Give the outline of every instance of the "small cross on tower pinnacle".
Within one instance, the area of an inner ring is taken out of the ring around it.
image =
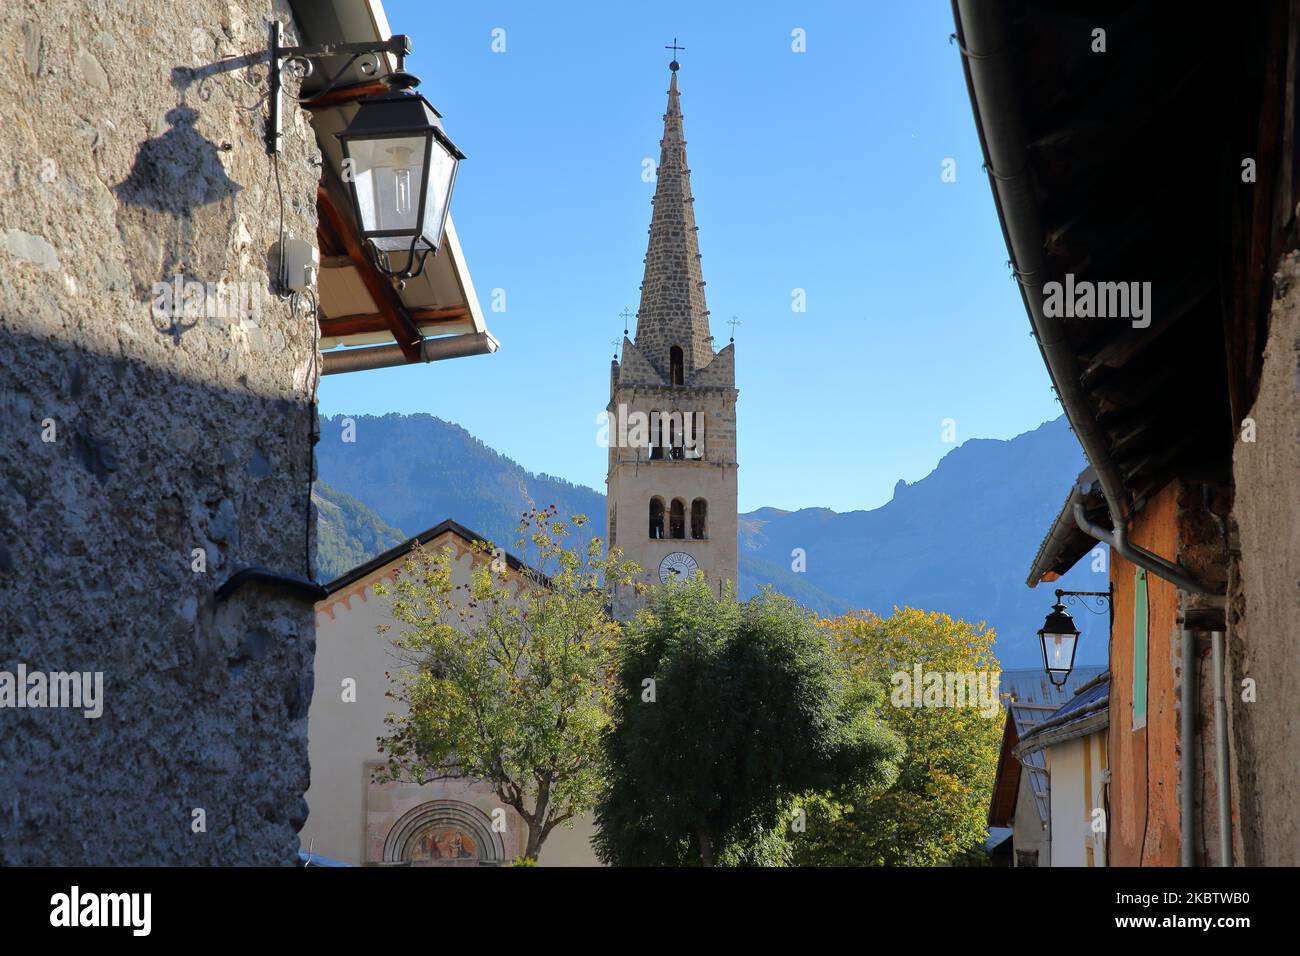
[[[674,57],[669,66],[670,70],[674,72],[679,71],[680,65],[676,58],[676,53],[680,51],[685,51],[685,47],[678,46],[676,37],[674,37],[672,45],[668,46],[665,46],[665,49],[669,49],[673,51]]]

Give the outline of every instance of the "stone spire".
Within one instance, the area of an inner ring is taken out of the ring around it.
[[[670,349],[675,345],[682,347],[685,368],[688,372],[709,364],[713,357],[687,161],[677,79],[677,61],[673,61],[653,208],[636,329],[635,345],[666,380],[670,373]]]

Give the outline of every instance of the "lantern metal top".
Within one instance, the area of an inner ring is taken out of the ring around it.
[[[458,161],[466,158],[444,132],[441,121],[441,114],[413,87],[421,81],[405,71],[384,78],[390,87],[388,92],[360,100],[356,114],[344,130],[334,135],[342,141],[357,138],[377,138],[420,135],[431,132]]]
[[[1065,611],[1065,606],[1058,601],[1052,608],[1045,621],[1043,627],[1038,631],[1039,635],[1071,635],[1077,637],[1082,633],[1075,624],[1071,615]]]

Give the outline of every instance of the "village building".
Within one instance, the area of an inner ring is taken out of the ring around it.
[[[342,180],[339,138],[367,98],[392,95],[406,41],[393,37],[379,0],[197,0],[95,5],[61,0],[0,8],[0,47],[11,54],[0,78],[7,126],[0,150],[0,397],[0,469],[8,481],[0,502],[0,586],[6,611],[0,672],[72,672],[102,677],[102,714],[67,708],[0,708],[0,865],[286,865],[296,863],[308,781],[308,720],[315,646],[314,522],[310,504],[319,376],[493,350],[450,217],[440,248],[400,290],[383,271]],[[281,47],[360,44],[372,54],[315,56],[311,75],[300,79],[295,59],[273,53],[276,36]]]
[[[1007,712],[988,815],[989,830],[998,836],[995,848],[1009,846],[1009,864],[1020,867],[1045,867],[1055,865],[1052,849],[1052,777],[1045,754],[1039,749],[1020,750],[1022,741],[1029,739],[1048,718],[1072,700],[1075,691],[1101,677],[1106,669],[1098,666],[1081,666],[1074,669],[1062,687],[1055,686],[1041,669],[1009,669],[1000,673],[1000,692]]]
[[[473,547],[484,538],[448,519],[348,572],[326,586],[328,593],[317,605],[317,643],[314,692],[309,713],[309,751],[313,777],[306,797],[310,810],[300,835],[303,852],[354,865],[507,865],[525,854],[528,827],[515,810],[502,802],[488,783],[453,778],[424,784],[375,781],[375,773],[385,762],[376,742],[388,732],[384,719],[401,708],[389,695],[393,676],[403,665],[392,644],[404,626],[391,615],[391,598],[375,594],[375,587],[402,574],[417,543],[433,554],[451,548],[457,606],[466,605],[473,570],[494,557]],[[538,865],[597,865],[590,843],[594,825],[585,817],[570,827],[556,827],[543,845]],[[507,580],[516,594],[543,579],[534,571],[531,575],[514,555],[505,554]]]
[[[670,84],[635,335],[622,341],[622,357],[611,362],[608,414],[612,423],[636,416],[653,424],[646,434],[611,426],[608,454],[607,511],[609,546],[618,548],[641,568],[641,581],[654,584],[701,571],[718,593],[738,579],[736,404],[734,342],[715,352],[706,302],[678,85],[678,61],[670,63]],[[615,589],[615,616],[628,617],[641,603],[630,585]],[[621,434],[635,435],[636,442],[620,443]]]
[[[1041,754],[1042,771],[1048,786],[1047,843],[1050,850],[1048,866],[1105,867],[1107,858],[1108,749],[1107,745],[1109,673],[1104,672],[1077,687],[1073,697],[1022,735],[1013,756],[1025,765]]]
[[[1107,863],[1118,866],[1296,865],[1300,859],[1300,712],[1293,704],[1300,671],[1292,630],[1300,603],[1300,394],[1296,388],[1300,318],[1300,255],[1297,250],[1300,155],[1296,142],[1298,22],[1291,4],[1265,5],[1253,16],[1172,19],[1161,6],[1077,14],[1058,7],[987,0],[957,0],[956,33],[993,195],[1031,327],[1061,404],[1090,464],[1066,497],[1029,569],[1028,586],[1053,581],[1104,544],[1113,615],[1107,707]],[[1075,307],[1056,308],[1068,288]]]

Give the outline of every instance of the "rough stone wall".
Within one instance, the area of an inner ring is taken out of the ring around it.
[[[0,592],[3,596],[0,670],[103,672],[103,716],[88,719],[80,710],[0,708],[0,864],[288,864],[295,859],[308,779],[306,735],[314,645],[313,607],[272,587],[250,585],[220,603],[213,592],[236,569],[250,564],[304,576],[311,566],[309,503],[317,373],[315,322],[271,293],[279,213],[276,180],[262,141],[266,69],[221,69],[225,57],[261,52],[272,14],[292,25],[285,4],[244,0],[7,0],[0,8],[0,99],[6,126],[0,141]],[[289,106],[279,171],[286,231],[300,238],[315,236],[315,141],[303,114]],[[194,296],[191,314],[155,315],[156,284],[179,274],[195,282],[227,281],[225,300]],[[247,290],[242,313],[229,308],[234,289]]]
[[[1296,688],[1300,686],[1300,655],[1297,651],[1296,621],[1300,615],[1300,252],[1285,255],[1274,277],[1274,297],[1259,393],[1249,415],[1255,422],[1256,442],[1237,441],[1233,460],[1235,491],[1232,516],[1236,534],[1229,613],[1230,704],[1232,711],[1238,792],[1243,828],[1239,859],[1250,865],[1300,865],[1300,709],[1296,705]],[[1242,682],[1248,678],[1255,683],[1255,702],[1242,700]]]

